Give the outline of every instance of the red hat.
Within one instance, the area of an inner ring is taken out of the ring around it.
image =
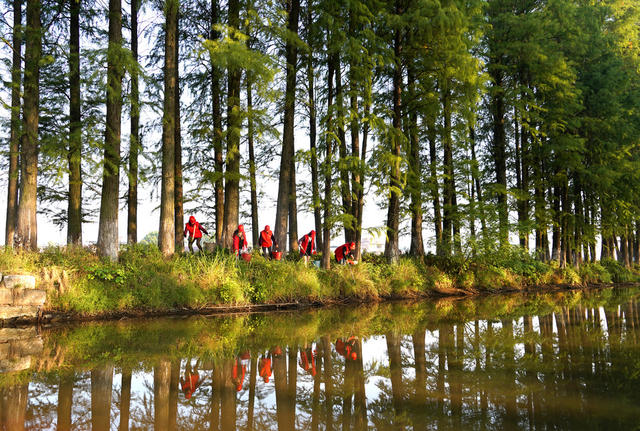
[[[268,225],[266,225],[264,229],[265,231],[269,231],[270,230],[270,226]]]
[[[355,242],[351,242],[349,245],[351,249],[355,248],[356,246]]]
[[[315,230],[311,230],[310,233],[311,236],[314,237],[316,236],[316,234]]]
[[[244,227],[242,224],[238,226],[238,230],[242,232],[244,232]]]
[[[189,222],[190,224],[194,224],[196,221],[195,217],[194,216],[190,216],[189,218]]]

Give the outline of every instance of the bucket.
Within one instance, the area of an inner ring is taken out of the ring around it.
[[[321,261],[317,260],[316,260],[312,262],[313,264],[316,268],[320,268],[321,266]]]
[[[249,253],[245,253],[241,254],[241,256],[244,261],[249,262],[251,261],[252,255]]]
[[[282,257],[282,252],[278,251],[274,251],[272,254],[274,260],[280,261]]]

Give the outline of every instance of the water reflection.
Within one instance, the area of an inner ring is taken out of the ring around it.
[[[640,288],[586,293],[575,292],[416,304],[397,304],[285,314],[158,320],[126,323],[90,324],[73,327],[0,331],[0,430],[43,429],[267,430],[329,430],[522,429],[636,429],[640,415],[640,301]]]

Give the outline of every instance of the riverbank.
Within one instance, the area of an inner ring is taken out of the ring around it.
[[[354,266],[334,266],[329,270],[321,270],[293,259],[278,262],[267,260],[256,254],[250,262],[236,262],[235,257],[222,253],[197,255],[183,254],[165,260],[154,245],[139,245],[123,249],[118,262],[103,261],[88,249],[51,247],[37,253],[26,253],[4,250],[0,255],[0,273],[32,274],[36,277],[38,288],[47,290],[47,301],[38,315],[38,319],[82,320],[87,319],[244,311],[330,304],[340,302],[374,302],[383,300],[443,296],[467,296],[485,292],[494,293],[531,289],[536,290],[556,286],[571,287],[640,281],[639,269],[627,269],[614,260],[584,264],[577,270],[540,262],[516,249],[488,254],[467,259],[429,256],[424,259],[403,258],[395,265],[387,265],[380,256],[365,255],[361,263]]]

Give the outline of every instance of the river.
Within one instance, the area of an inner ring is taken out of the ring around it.
[[[91,323],[62,326],[0,329],[0,430],[42,429],[155,430],[425,430],[432,429],[627,430],[640,429],[640,288],[609,289],[504,295],[413,303],[401,302],[367,305],[346,305],[304,311]]]

